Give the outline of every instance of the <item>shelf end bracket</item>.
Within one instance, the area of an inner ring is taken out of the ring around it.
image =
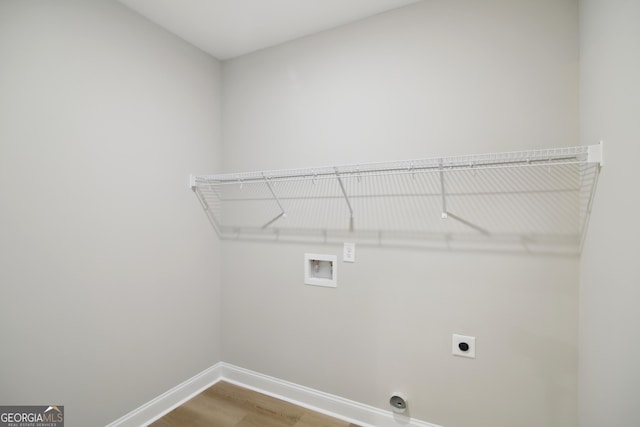
[[[601,168],[604,164],[603,149],[604,141],[600,140],[599,144],[593,145],[588,146],[587,161],[589,163],[598,163]]]

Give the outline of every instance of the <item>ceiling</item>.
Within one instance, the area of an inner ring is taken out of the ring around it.
[[[365,18],[383,12],[417,2],[422,0],[119,0],[120,2],[190,43],[222,60],[231,58]]]

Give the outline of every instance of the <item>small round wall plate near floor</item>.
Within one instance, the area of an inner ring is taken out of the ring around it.
[[[407,399],[402,394],[398,393],[394,393],[391,397],[389,401],[393,411],[397,413],[402,413],[406,411],[407,407]]]

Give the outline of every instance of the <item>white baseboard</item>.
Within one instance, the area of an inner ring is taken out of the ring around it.
[[[313,389],[229,364],[223,363],[221,367],[222,373],[222,380],[278,398],[315,411],[365,427],[442,427],[437,425],[414,419],[394,413],[390,410],[384,410]]]
[[[219,381],[221,378],[222,363],[220,362],[185,381],[120,418],[107,425],[106,427],[135,427],[146,426],[160,418],[164,415],[197,395]]]
[[[394,413],[390,410],[384,410],[269,376],[222,362],[220,362],[117,420],[106,427],[136,427],[145,426],[161,417],[207,388],[221,380],[241,386],[312,410],[365,427],[442,427],[437,425],[418,420]]]

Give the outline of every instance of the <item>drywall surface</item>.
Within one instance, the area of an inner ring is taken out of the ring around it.
[[[342,254],[339,244],[268,243],[239,240],[223,242],[223,361],[386,409],[391,392],[400,391],[408,395],[412,417],[449,427],[479,426],[577,426],[578,261],[576,257],[357,246],[355,264],[339,263],[337,289],[303,286],[303,253]],[[223,63],[223,166],[227,172],[353,163],[572,145],[578,144],[578,18],[577,1],[533,2],[485,1],[428,1]],[[477,336],[476,360],[451,356],[451,334]]]
[[[219,113],[220,63],[162,30],[114,1],[0,1],[0,249],[0,404],[64,404],[67,426],[103,426],[220,360],[219,244],[188,185],[189,172],[217,170],[220,132]]]
[[[452,2],[428,0],[383,15],[223,63],[224,81],[224,167],[226,171],[273,169],[428,157],[574,145],[578,144],[578,80],[577,2],[572,0],[532,2],[513,2],[498,0]]]
[[[640,418],[638,399],[640,395],[640,344],[636,338],[640,330],[640,311],[637,306],[640,299],[640,268],[638,263],[640,235],[638,219],[640,200],[638,167],[635,163],[640,155],[640,122],[637,115],[640,110],[640,51],[637,44],[640,39],[640,3],[635,1],[583,0],[581,4],[581,130],[583,143],[601,139],[605,140],[605,164],[601,173],[587,237],[581,260],[580,295],[580,345],[579,360],[580,396],[579,401],[580,427],[621,426],[637,425]]]

